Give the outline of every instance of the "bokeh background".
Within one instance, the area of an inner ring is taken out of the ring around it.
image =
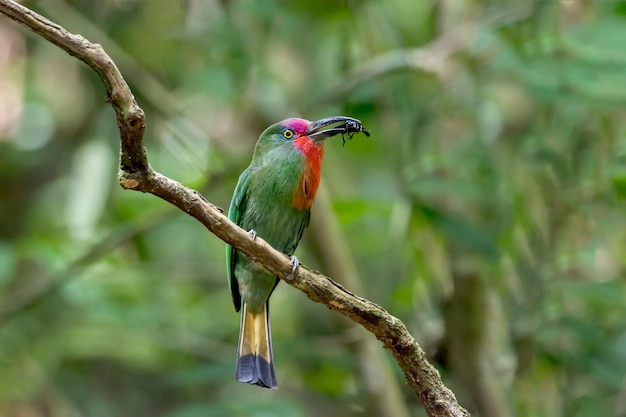
[[[146,147],[153,168],[199,191],[226,210],[239,173],[247,166],[258,134],[268,125],[293,115],[313,119],[340,114],[361,118],[373,137],[358,136],[343,146],[339,137],[327,143],[322,184],[311,224],[297,252],[302,262],[330,276],[403,320],[466,408],[478,416],[597,417],[626,415],[626,1],[317,0],[186,0],[30,0],[23,4],[103,46],[117,63],[147,115]],[[233,371],[239,324],[226,284],[223,243],[192,219],[153,196],[122,190],[117,184],[118,131],[98,77],[83,64],[0,15],[0,416],[22,417],[205,416],[424,416],[424,411],[389,354],[372,336],[283,283],[272,298],[272,324],[279,390],[270,391],[234,382]]]

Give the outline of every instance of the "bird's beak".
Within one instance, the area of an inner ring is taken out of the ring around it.
[[[350,126],[361,126],[361,122],[357,119],[343,116],[332,116],[312,122],[311,123],[308,130],[304,135],[315,142],[321,142],[330,137],[340,134],[350,133]],[[342,123],[342,125],[324,129],[324,128],[335,124],[337,123]]]

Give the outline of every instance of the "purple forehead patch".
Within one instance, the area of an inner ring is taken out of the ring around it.
[[[284,120],[282,123],[283,126],[294,130],[298,133],[300,134],[306,132],[310,123],[308,120],[297,118],[291,118]]]

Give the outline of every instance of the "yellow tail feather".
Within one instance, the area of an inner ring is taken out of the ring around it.
[[[268,388],[277,388],[275,372],[273,364],[273,355],[271,341],[271,332],[269,320],[269,311],[267,303],[259,313],[251,313],[244,302],[241,314],[241,325],[236,368],[236,379],[242,382],[253,384]]]

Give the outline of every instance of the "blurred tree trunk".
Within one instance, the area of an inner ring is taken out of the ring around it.
[[[463,262],[463,256],[453,252],[451,257],[454,292],[445,307],[446,343],[447,359],[455,381],[461,385],[460,397],[470,410],[476,410],[481,417],[503,417],[512,415],[508,408],[506,388],[510,387],[513,369],[507,347],[509,343],[506,322],[496,283],[491,282],[479,272],[479,268],[475,263]]]

